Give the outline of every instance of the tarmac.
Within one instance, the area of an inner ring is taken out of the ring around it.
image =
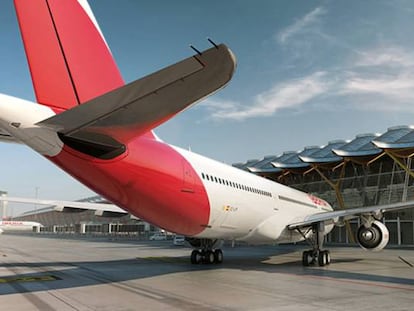
[[[153,241],[143,242],[121,239],[52,237],[40,235],[22,235],[2,234],[0,240],[0,310],[16,311],[33,310],[103,310],[107,311],[148,310],[315,310],[414,310],[414,249],[388,249],[376,253],[364,251],[356,247],[331,247],[332,264],[324,267],[315,266],[302,267],[301,254],[306,246],[240,246],[224,248],[224,263],[213,265],[191,265],[189,260],[190,248],[173,246],[171,241]]]

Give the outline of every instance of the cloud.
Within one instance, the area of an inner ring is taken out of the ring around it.
[[[384,105],[378,105],[377,108],[389,110],[393,109],[397,106],[402,108],[408,104],[411,106],[414,99],[414,54],[398,46],[387,46],[368,50],[361,53],[350,73],[346,77],[343,82],[343,86],[341,90],[341,94],[366,95],[372,95],[373,100],[380,98]],[[366,107],[373,107],[371,103],[367,103]]]
[[[299,107],[318,96],[326,92],[330,87],[330,83],[326,78],[326,72],[317,72],[299,79],[295,79],[277,84],[270,89],[257,95],[252,102],[250,106],[245,105],[232,101],[220,101],[208,99],[201,105],[205,107],[211,112],[211,118],[218,120],[230,119],[237,120],[243,120],[254,117],[267,117],[282,109],[293,108]]]
[[[319,18],[327,12],[325,8],[321,7],[318,7],[313,10],[300,19],[295,22],[291,25],[281,31],[277,35],[277,39],[280,43],[284,43],[290,38],[297,34],[302,33],[308,31],[311,26],[319,22]]]
[[[344,94],[377,94],[389,98],[391,103],[395,104],[395,101],[400,102],[414,102],[414,76],[411,74],[402,74],[397,76],[391,75],[374,78],[355,77],[350,79],[344,84],[343,91]]]
[[[256,117],[269,117],[284,109],[301,109],[306,105],[320,110],[343,109],[349,108],[363,110],[377,110],[390,111],[398,109],[408,111],[414,111],[414,54],[398,46],[390,46],[385,48],[376,48],[361,51],[356,59],[354,54],[348,63],[334,69],[321,70],[300,78],[276,82],[270,89],[254,96],[250,104],[233,101],[214,99],[208,99],[200,105],[210,112],[210,117],[215,120],[231,120],[240,121]]]
[[[413,53],[407,52],[402,48],[398,46],[390,46],[388,47],[382,47],[362,52],[360,52],[359,57],[355,64],[357,66],[369,67],[376,66],[384,66],[388,67],[395,66],[405,67],[414,65],[414,57]]]

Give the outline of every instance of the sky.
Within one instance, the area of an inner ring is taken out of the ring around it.
[[[360,133],[384,133],[388,127],[414,124],[414,2],[409,0],[323,1],[301,0],[250,0],[208,1],[180,0],[172,1],[88,0],[126,82],[130,82],[193,55],[190,44],[202,50],[210,47],[206,37],[229,46],[237,57],[237,67],[234,77],[225,88],[157,128],[154,132],[165,141],[229,164],[281,153],[292,150],[298,151],[309,145],[324,145],[332,140],[353,138]],[[36,197],[50,199],[74,200],[94,194],[88,189],[25,146],[1,143],[0,148],[1,169],[0,188],[11,196]],[[35,101],[32,85],[13,6],[13,1],[0,1],[0,92]],[[12,204],[9,213],[16,215],[23,209]]]

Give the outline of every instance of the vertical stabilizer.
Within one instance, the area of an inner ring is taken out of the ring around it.
[[[49,106],[57,112],[71,108],[123,85],[123,80],[93,15],[85,0],[15,0],[15,5],[37,100],[41,104]]]

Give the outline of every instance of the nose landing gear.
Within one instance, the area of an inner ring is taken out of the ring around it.
[[[310,250],[304,251],[302,255],[302,262],[303,266],[309,266],[316,263],[320,266],[330,265],[331,259],[330,252],[327,250],[322,250],[324,238],[324,223],[315,223],[312,227],[308,229],[308,232],[304,233],[299,229],[298,230],[306,240],[312,247],[314,249]],[[310,237],[308,237],[310,229],[312,233]]]
[[[304,251],[302,255],[302,260],[303,266],[309,266],[313,264],[318,263],[319,266],[323,266],[328,265],[331,263],[331,258],[329,250],[307,250],[309,251]]]

